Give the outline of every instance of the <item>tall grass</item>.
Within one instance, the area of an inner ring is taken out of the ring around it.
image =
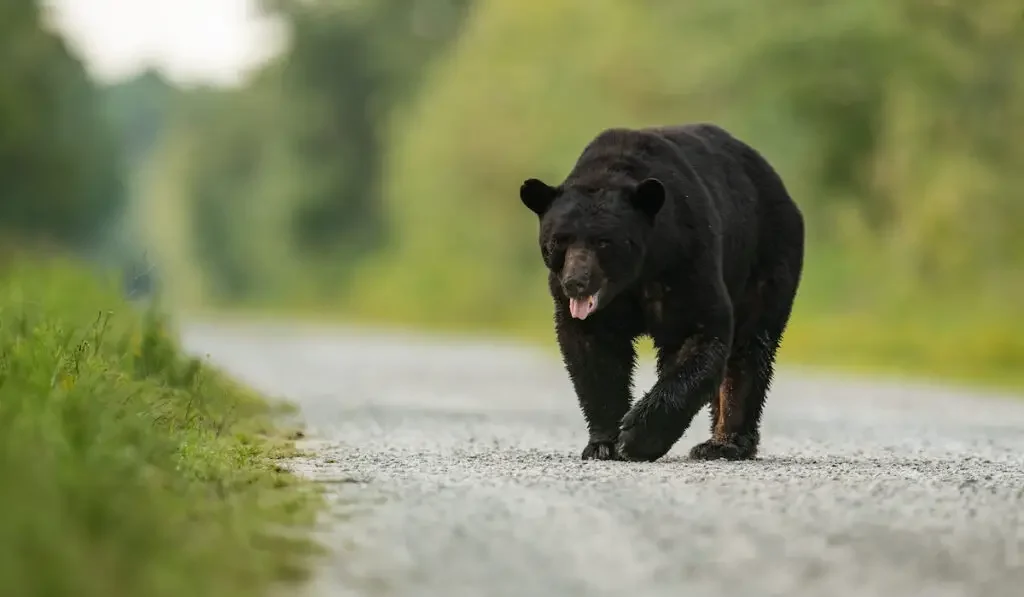
[[[139,313],[117,295],[116,291],[72,264],[51,260],[0,265],[0,594],[21,597],[215,596],[220,597],[263,595],[277,582],[302,579],[306,569],[305,556],[316,547],[301,534],[312,521],[319,497],[277,466],[274,461],[294,449],[274,426],[275,408],[259,396],[181,352],[157,313]]]

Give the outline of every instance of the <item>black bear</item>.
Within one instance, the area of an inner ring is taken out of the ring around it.
[[[584,149],[568,176],[556,187],[531,177],[520,186],[520,200],[539,217],[539,245],[548,276],[558,345],[589,430],[589,441],[582,453],[582,459],[655,461],[667,453],[684,433],[701,407],[711,402],[711,439],[692,448],[691,459],[754,459],[760,439],[760,421],[778,347],[790,316],[803,268],[804,219],[774,168],[752,147],[716,125],[704,123],[639,129],[613,128],[601,132]],[[636,358],[634,340],[643,335],[651,337],[657,352],[657,383],[633,405],[631,394]]]

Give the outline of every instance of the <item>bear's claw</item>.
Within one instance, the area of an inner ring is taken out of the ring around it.
[[[615,445],[613,441],[591,441],[584,449],[581,456],[582,460],[617,460],[619,459],[615,449]]]
[[[743,441],[741,437],[739,441],[730,441],[719,439],[712,439],[695,446],[690,450],[690,458],[694,460],[717,460],[721,459],[733,461],[753,459],[756,454],[756,448],[751,441]]]

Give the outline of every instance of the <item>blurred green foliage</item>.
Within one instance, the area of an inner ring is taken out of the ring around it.
[[[722,0],[617,2],[610,0],[475,0],[469,7],[405,1],[288,3],[285,12],[296,37],[289,51],[240,91],[216,92],[205,111],[185,110],[198,124],[171,128],[148,182],[156,222],[176,221],[178,233],[163,240],[164,262],[184,279],[203,280],[181,297],[195,302],[327,308],[351,317],[460,328],[491,327],[550,341],[550,318],[532,216],[517,203],[516,188],[526,176],[560,180],[588,139],[603,127],[705,120],[719,122],[760,148],[778,166],[808,219],[809,251],[806,275],[783,359],[970,377],[1016,379],[1024,357],[1024,322],[1013,304],[1024,292],[1024,245],[1014,232],[1024,219],[1024,154],[1013,131],[1024,130],[1024,23],[1019,5],[1007,0],[985,0],[967,6],[949,1],[871,0],[855,4]],[[434,35],[415,24],[433,16]]]
[[[268,2],[286,22],[292,42],[287,52],[258,72],[246,88],[239,90],[198,90],[181,100],[148,172],[145,220],[157,251],[166,270],[201,283],[182,289],[180,297],[228,304],[290,301],[301,295],[329,302],[343,292],[353,264],[387,244],[389,236],[380,195],[388,125],[393,108],[415,94],[427,63],[456,35],[468,4],[465,0],[424,3],[411,0],[387,0],[376,2]],[[174,221],[175,234],[162,228]]]
[[[166,289],[180,305],[304,310],[397,323],[506,331],[551,342],[550,317],[532,215],[518,203],[517,187],[526,176],[560,180],[586,141],[604,127],[699,121],[716,121],[759,148],[777,166],[808,219],[808,265],[782,359],[1024,382],[1024,321],[1015,300],[1024,294],[1024,244],[1015,232],[1024,220],[1024,149],[1016,141],[1024,127],[1024,17],[1013,0],[868,0],[858,3],[734,0],[616,2],[611,0],[436,0],[264,0],[289,33],[287,48],[238,88],[177,88],[151,72],[103,90],[103,115],[121,146],[120,179],[132,200],[115,221],[132,223],[120,250],[151,251]],[[5,145],[25,153],[47,136],[28,134]],[[105,134],[97,133],[87,159],[107,160]],[[74,111],[82,127],[97,122],[89,108]],[[38,175],[32,185],[56,185],[56,177]],[[87,172],[110,172],[107,161]],[[61,200],[95,195],[66,193]]]
[[[390,253],[366,265],[353,290],[352,308],[372,316],[494,324],[521,329],[525,321],[551,325],[536,245],[536,222],[517,202],[516,187],[528,175],[559,181],[585,143],[602,127],[702,120],[719,122],[762,149],[779,168],[809,220],[809,257],[800,299],[783,359],[970,377],[1015,377],[1024,361],[1024,321],[1013,297],[1024,296],[1024,244],[1015,232],[1024,220],[1024,152],[1011,132],[1024,130],[1024,25],[1019,4],[995,0],[969,6],[950,3],[888,0],[858,4],[722,1],[620,3],[611,1],[480,2],[452,58],[442,63],[416,103],[396,115],[383,198],[395,232]]]
[[[0,7],[0,182],[0,243],[11,243],[14,236],[36,242],[87,250],[96,250],[103,228],[121,207],[124,197],[116,140],[102,118],[97,89],[87,76],[81,63],[69,51],[62,38],[43,27],[41,11],[36,0],[5,0]]]

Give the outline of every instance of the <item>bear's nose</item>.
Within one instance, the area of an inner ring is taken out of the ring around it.
[[[572,278],[564,282],[563,286],[567,293],[571,295],[579,295],[585,292],[587,285],[587,281],[577,278]]]

